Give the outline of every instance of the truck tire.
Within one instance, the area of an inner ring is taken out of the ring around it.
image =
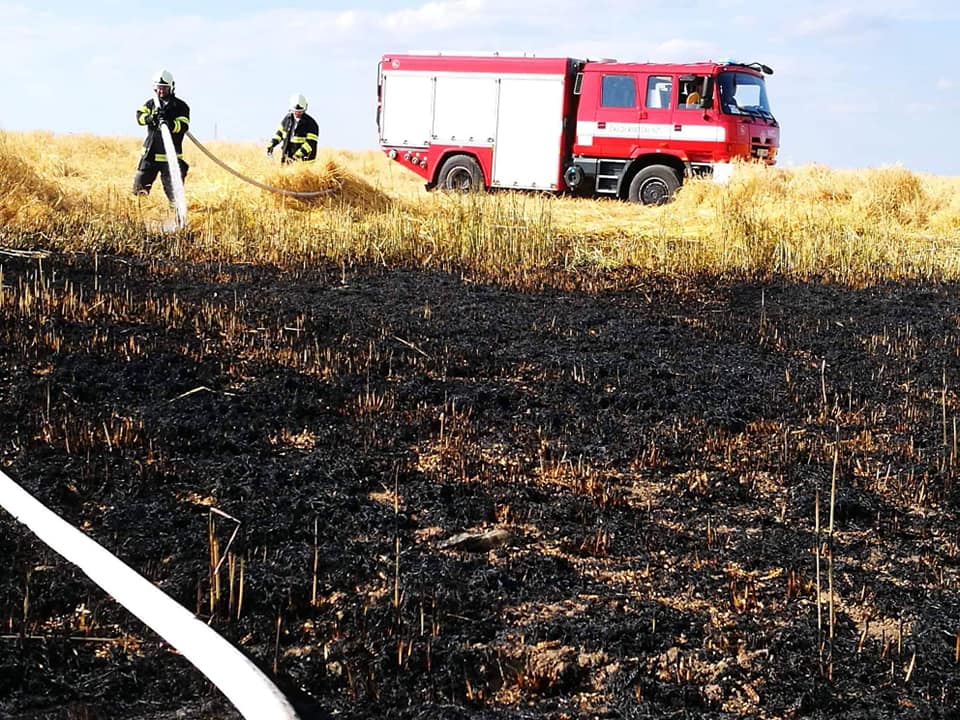
[[[478,191],[484,189],[484,180],[481,168],[477,161],[471,157],[463,154],[450,157],[444,161],[439,171],[437,184],[442,190],[465,193]]]
[[[680,179],[677,174],[672,168],[662,165],[651,165],[640,170],[629,184],[628,199],[632,202],[640,202],[646,205],[660,205],[670,201],[680,184]]]

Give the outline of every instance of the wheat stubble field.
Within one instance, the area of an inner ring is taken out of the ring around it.
[[[0,468],[247,652],[310,717],[454,718],[949,718],[960,704],[960,457],[960,179],[921,176],[899,167],[847,172],[827,168],[743,169],[729,186],[691,183],[665,208],[498,192],[469,198],[430,193],[378,154],[329,151],[315,167],[281,171],[248,145],[210,145],[224,161],[270,185],[331,192],[313,204],[279,198],[240,183],[188,147],[189,228],[165,235],[162,192],[139,202],[127,194],[139,146],[135,139],[4,133],[0,143]],[[0,513],[0,717],[17,719],[235,718],[239,715],[209,682],[126,611],[5,513]],[[480,551],[449,543],[457,533],[502,530],[494,547]]]

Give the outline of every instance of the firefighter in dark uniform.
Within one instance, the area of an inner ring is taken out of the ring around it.
[[[148,99],[137,111],[136,116],[138,124],[147,128],[147,133],[143,145],[143,151],[133,183],[133,193],[138,194],[148,194],[158,174],[160,175],[165,194],[170,201],[174,203],[174,196],[165,146],[160,128],[161,123],[166,124],[170,132],[177,156],[182,179],[186,177],[189,166],[183,159],[182,150],[183,138],[189,127],[189,106],[174,95],[175,84],[172,74],[166,70],[159,70],[153,77],[155,98]]]
[[[275,134],[267,146],[267,156],[272,157],[274,148],[278,145],[282,147],[281,159],[282,163],[293,161],[313,162],[317,155],[318,135],[319,131],[317,122],[306,113],[307,105],[307,99],[301,94],[290,97],[290,110],[283,118]]]

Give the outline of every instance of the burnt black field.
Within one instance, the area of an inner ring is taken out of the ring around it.
[[[0,464],[4,472],[203,619],[260,665],[308,717],[433,719],[476,718],[957,718],[960,701],[960,528],[957,523],[960,299],[956,285],[899,284],[854,289],[825,283],[658,277],[637,273],[543,275],[508,287],[454,274],[373,267],[285,270],[268,266],[170,263],[117,257],[0,255]],[[239,718],[227,700],[182,657],[4,511],[0,515],[0,717],[12,719]],[[506,529],[508,541],[476,552],[446,543],[455,534]]]

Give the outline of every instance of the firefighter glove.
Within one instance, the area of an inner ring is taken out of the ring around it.
[[[273,147],[268,147],[266,150],[266,155],[268,158],[272,158],[273,152]]]
[[[146,120],[146,125],[151,128],[157,128],[159,125],[159,118],[158,113],[154,112],[147,115]]]

